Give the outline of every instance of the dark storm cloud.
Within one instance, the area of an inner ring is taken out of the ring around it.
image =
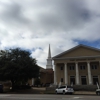
[[[85,2],[81,0],[82,1],[76,0],[44,0],[38,0],[34,2],[31,1],[31,8],[28,6],[29,11],[32,10],[33,14],[34,13],[36,9],[37,10],[39,9],[40,10],[37,16],[36,17],[38,18],[34,19],[34,15],[35,14],[31,15],[33,18],[32,20],[29,20],[24,13],[25,12],[24,8],[26,7],[28,0],[25,4],[24,6],[24,3],[22,7],[21,2],[20,4],[21,0],[18,4],[18,2],[12,2],[9,4],[5,4],[4,7],[3,11],[0,14],[0,18],[6,23],[12,25],[19,24],[19,26],[21,25],[25,26],[24,25],[28,26],[32,29],[34,27],[40,28],[44,30],[46,29],[48,31],[53,30],[51,31],[58,30],[69,30],[73,28],[74,29],[83,27],[84,24],[91,19],[91,14],[87,8],[87,6]],[[37,6],[36,7],[34,3],[36,3]],[[32,24],[33,26],[33,27],[31,26]],[[32,6],[33,3],[33,8]],[[23,0],[22,1],[23,3]]]
[[[82,1],[76,0],[61,0],[63,1],[59,0],[54,0],[54,2],[49,1],[47,0],[47,2],[43,4],[45,4],[45,5],[49,4],[47,12],[41,13],[39,19],[40,23],[42,27],[46,27],[47,29],[56,30],[54,29],[68,30],[74,28],[72,29],[79,28],[83,27],[85,23],[91,20],[91,12],[89,11],[85,2],[81,0]]]
[[[24,17],[23,14],[22,8],[21,5],[18,4],[14,2],[12,2],[8,4],[3,4],[3,7],[1,12],[0,13],[0,20],[3,22],[12,26],[18,24],[28,24],[29,22],[29,20]]]

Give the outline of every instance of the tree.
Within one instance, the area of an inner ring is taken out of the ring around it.
[[[30,56],[30,52],[23,50],[19,49],[21,48],[18,48],[14,49],[10,49],[5,51],[1,51],[0,54],[0,80],[10,80],[12,84],[12,89],[14,89],[14,85],[18,82],[20,81],[21,82],[25,81],[23,82],[25,82],[29,79],[33,78],[37,78],[39,75],[39,68],[37,64],[35,59],[34,59]]]
[[[37,88],[39,84],[40,86],[41,82],[39,78],[36,78],[35,81],[35,85],[37,85]]]

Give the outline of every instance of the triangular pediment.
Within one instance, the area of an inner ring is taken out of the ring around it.
[[[95,56],[100,55],[100,49],[94,48],[89,46],[83,45],[79,45],[66,51],[61,53],[62,54],[56,55],[58,56],[53,57],[53,59],[57,58],[61,58],[72,57],[80,57],[91,56]]]

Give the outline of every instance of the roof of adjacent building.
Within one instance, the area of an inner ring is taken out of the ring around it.
[[[47,70],[41,67],[38,68],[40,68],[40,72],[43,71]]]

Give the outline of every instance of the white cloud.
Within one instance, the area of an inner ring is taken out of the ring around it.
[[[87,41],[91,42],[98,41],[100,38],[100,27],[99,29],[100,23],[100,6],[99,8],[100,1],[98,0],[70,0],[8,0],[0,0],[0,48],[3,49],[7,48],[18,47],[31,50],[32,52],[32,56],[37,59],[38,64],[41,66],[45,68],[46,66],[46,61],[48,54],[48,47],[50,43],[51,45],[52,56],[56,56],[55,55],[64,51],[80,43],[79,42],[78,40],[83,41]]]

